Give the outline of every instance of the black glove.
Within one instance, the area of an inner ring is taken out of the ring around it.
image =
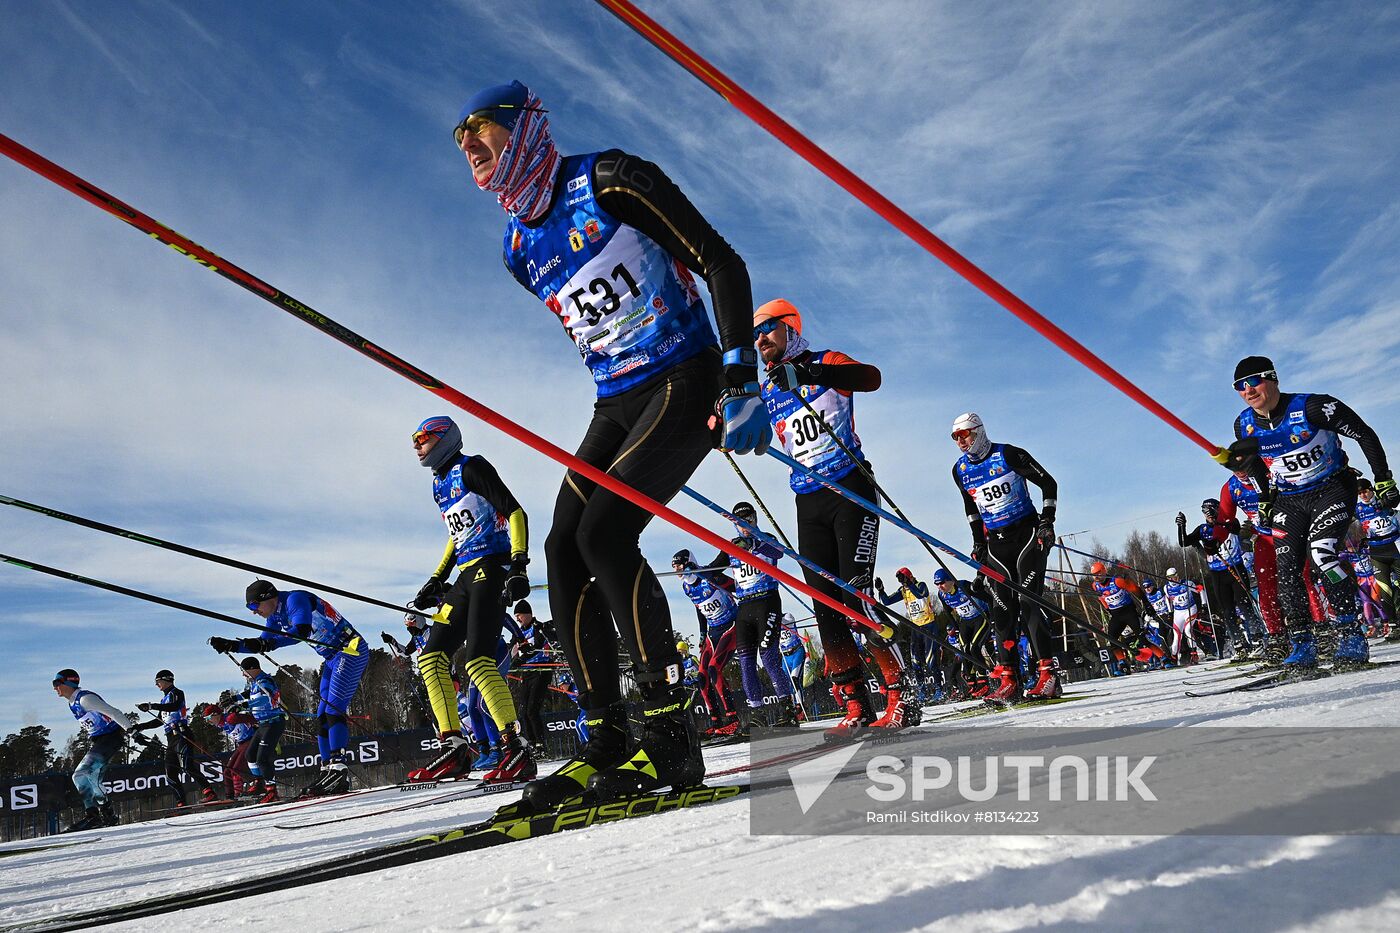
[[[233,639],[229,639],[216,636],[209,639],[208,643],[216,652],[223,653],[230,653],[236,651],[238,647],[238,641]]]
[[[974,562],[982,565],[986,565],[987,549],[986,542],[976,542],[973,547],[970,555]]]
[[[874,580],[874,587],[876,591],[882,595],[886,595],[886,591],[883,582],[881,578],[876,577]]]
[[[436,609],[449,588],[447,582],[437,576],[433,576],[422,586],[412,602],[413,607],[420,610]]]
[[[1261,496],[1257,508],[1257,519],[1256,523],[1257,527],[1261,533],[1265,533],[1271,528],[1272,522],[1272,512],[1274,505],[1272,499]]]
[[[529,596],[530,588],[529,580],[525,569],[529,561],[527,557],[520,556],[511,560],[507,578],[504,587],[504,594],[507,602],[512,604]]]
[[[144,712],[150,712],[151,704],[147,702],[137,703],[135,708]]]
[[[819,385],[821,365],[809,362],[804,364],[785,363],[772,367],[767,374],[767,380],[780,390],[791,391],[802,385]]]
[[[385,644],[397,648],[397,642],[393,637],[386,632],[381,632],[381,638]]]
[[[1378,472],[1374,486],[1375,493],[1382,506],[1388,509],[1393,509],[1400,505],[1400,489],[1389,474],[1382,476]]]
[[[139,732],[132,731],[127,733],[135,743],[143,748],[149,748],[155,741]]]
[[[1055,542],[1056,538],[1054,526],[1054,516],[1046,514],[1042,516],[1035,530],[1035,536],[1042,550],[1048,550]]]
[[[1176,524],[1183,529],[1186,527],[1187,519],[1183,512],[1178,512],[1175,519]]]

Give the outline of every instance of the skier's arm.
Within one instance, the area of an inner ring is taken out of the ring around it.
[[[1057,506],[1057,484],[1053,477],[1024,449],[1010,445],[1003,445],[1003,454],[1008,466],[1024,478],[1041,489],[1043,501],[1041,515],[1044,520],[1053,522]]]
[[[466,459],[462,466],[462,475],[465,485],[486,499],[508,521],[511,544],[511,560],[528,556],[528,522],[525,512],[492,465],[483,457],[473,456]]]
[[[873,365],[861,363],[841,351],[827,350],[821,362],[816,362],[814,355],[808,353],[794,361],[795,367],[799,372],[798,380],[802,384],[822,386],[844,392],[870,392],[879,389],[883,379],[880,370]]]
[[[705,280],[709,288],[722,351],[753,350],[753,304],[750,280],[745,263],[728,243],[719,235],[675,184],[653,163],[618,150],[609,150],[598,156],[593,169],[593,189],[599,205],[615,218],[639,230]],[[756,366],[727,365],[726,382],[733,387],[757,381]]]
[[[1329,395],[1316,394],[1309,397],[1306,404],[1306,417],[1315,425],[1326,428],[1357,442],[1365,457],[1377,482],[1392,479],[1383,447],[1377,433],[1346,404]]]
[[[89,692],[79,698],[79,705],[86,712],[96,712],[109,718],[124,730],[131,731],[134,727],[134,715],[128,714],[118,709],[94,693]],[[161,724],[157,721],[157,725]]]

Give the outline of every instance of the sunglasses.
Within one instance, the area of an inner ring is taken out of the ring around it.
[[[755,326],[753,332],[755,341],[763,335],[769,334],[778,329],[784,322],[779,318],[769,318]]]
[[[260,602],[247,602],[246,605],[250,612],[257,612]]]
[[[423,431],[415,433],[412,437],[413,445],[415,446],[419,446],[425,443],[431,438],[437,436],[431,432]]]
[[[506,104],[502,104],[495,107],[471,113],[460,123],[455,127],[453,133],[455,141],[460,148],[466,132],[478,137],[492,124],[500,124],[495,118],[496,110],[516,110],[528,112],[548,113],[546,109],[534,107],[524,107]]]
[[[972,438],[974,436],[973,431],[966,429],[962,429],[951,432],[951,438],[956,441]]]
[[[1237,392],[1245,389],[1258,387],[1263,381],[1268,380],[1278,381],[1276,371],[1271,371],[1250,375],[1237,380],[1233,384],[1234,388]]]

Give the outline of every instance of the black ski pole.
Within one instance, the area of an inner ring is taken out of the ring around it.
[[[369,604],[404,612],[402,606],[332,586],[162,539],[4,495],[0,495],[0,504],[12,506],[112,535],[215,563],[244,570],[265,577],[270,577]],[[425,618],[431,617],[431,613],[425,613],[409,607],[407,611]]]
[[[223,614],[184,603],[51,567],[0,553],[0,561],[16,566],[80,583],[194,614],[248,628],[267,634],[281,635],[313,645],[332,648],[336,646],[284,632],[273,630]]]

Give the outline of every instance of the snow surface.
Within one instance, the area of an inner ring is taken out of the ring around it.
[[[338,931],[466,929],[528,931],[770,930],[775,931],[1017,930],[1040,927],[1151,930],[1400,930],[1400,839],[1388,837],[991,837],[777,837],[749,835],[747,799],[595,828],[109,927],[115,929]],[[253,810],[202,813],[98,831],[100,842],[0,860],[0,926],[236,879],[289,870],[334,854],[481,819],[516,794],[451,802],[312,829],[278,830],[273,825],[373,810],[409,799],[395,790],[290,811],[269,810],[247,819],[215,823]],[[1198,668],[1092,682],[1106,694],[1071,703],[937,726],[974,729],[982,723],[1013,721],[1020,725],[1291,725],[1400,726],[1400,672],[1379,670],[1248,694],[1195,699],[1183,696],[1182,680],[1202,677]],[[745,745],[706,751],[711,771],[746,762]],[[1373,648],[1375,658],[1400,658],[1400,646]],[[416,791],[425,800],[452,790]],[[738,774],[713,783],[744,781]]]

